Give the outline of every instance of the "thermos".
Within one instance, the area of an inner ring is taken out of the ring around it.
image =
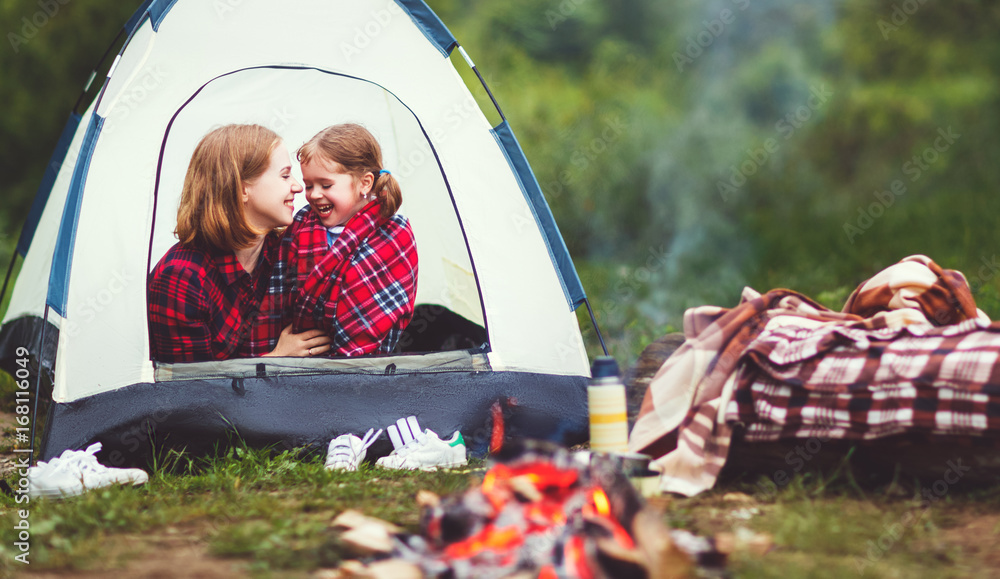
[[[625,388],[619,377],[619,370],[615,360],[607,355],[596,358],[592,366],[592,376],[588,389],[588,400],[590,435],[590,447],[593,452],[623,453],[628,451],[628,429]]]

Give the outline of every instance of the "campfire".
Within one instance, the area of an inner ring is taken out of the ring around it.
[[[659,512],[647,507],[612,458],[569,451],[537,443],[528,443],[516,449],[505,447],[480,484],[460,495],[442,498],[423,490],[416,499],[422,510],[420,535],[409,535],[392,525],[350,511],[334,519],[334,525],[346,529],[340,538],[360,553],[372,557],[371,563],[347,562],[331,577],[418,578],[495,578],[584,579],[639,578],[662,579],[688,576],[695,566],[721,566],[725,559],[707,541],[681,531],[668,531]]]

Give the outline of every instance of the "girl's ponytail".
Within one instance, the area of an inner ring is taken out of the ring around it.
[[[376,192],[376,197],[379,201],[381,205],[380,216],[385,219],[389,218],[397,212],[402,202],[402,196],[401,189],[397,180],[388,170],[382,170],[375,174],[375,180],[372,186],[372,190]]]

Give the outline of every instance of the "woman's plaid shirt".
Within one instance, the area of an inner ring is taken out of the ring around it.
[[[265,238],[258,263],[252,275],[245,271],[232,251],[226,252],[185,247],[178,243],[171,247],[149,275],[147,286],[148,321],[152,360],[167,363],[219,360],[253,355],[250,337],[256,318],[261,315],[260,304],[266,293],[273,263],[277,255],[280,240],[275,233]]]

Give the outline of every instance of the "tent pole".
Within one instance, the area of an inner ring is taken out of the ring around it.
[[[456,45],[460,53],[474,72],[480,81],[483,87],[486,91],[503,122],[507,121],[498,103],[483,77],[474,63],[462,46],[456,43]]]
[[[97,63],[92,70],[73,108],[73,113],[80,114],[79,109],[97,74],[97,71],[102,65],[113,48],[122,37],[125,32],[124,27],[118,32],[115,38],[107,48]]]
[[[592,309],[588,298],[584,297],[584,302],[586,305],[594,328],[600,343],[605,356],[611,355],[609,353],[602,335],[597,323],[596,318]]]
[[[38,365],[36,378],[34,407],[33,409],[31,422],[29,464],[34,464],[35,440],[35,428],[38,421],[38,409],[41,390],[41,377],[44,370],[44,353],[45,336],[48,324],[49,305],[46,304],[42,318],[43,322],[38,345]]]
[[[6,297],[6,291],[14,268],[14,264],[16,260],[17,256],[17,251],[15,250],[12,255],[2,288],[0,291],[0,306],[2,306],[4,298]]]

